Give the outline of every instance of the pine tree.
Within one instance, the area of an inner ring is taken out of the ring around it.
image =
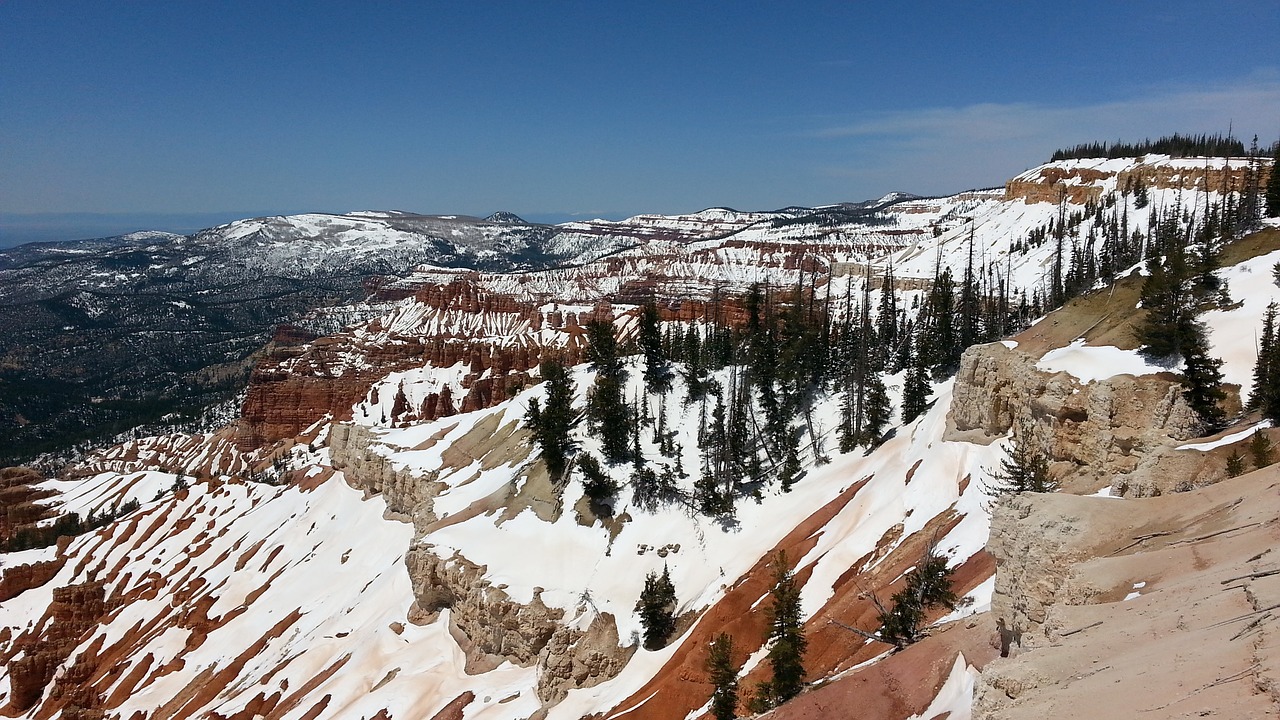
[[[918,351],[923,352],[928,366],[937,368],[939,375],[944,376],[958,367],[960,356],[963,350],[955,325],[955,291],[950,269],[945,268],[937,273],[925,307],[926,322],[922,324],[916,339]]]
[[[653,300],[649,300],[642,306],[639,329],[639,345],[645,360],[644,380],[650,392],[665,393],[670,387],[672,376],[667,354],[663,349],[661,334],[659,327],[659,311]]]
[[[772,677],[768,684],[768,692],[772,706],[776,706],[794,697],[803,689],[804,677],[803,657],[807,648],[800,603],[800,589],[789,566],[785,551],[779,551],[774,560],[774,586],[771,592],[772,602],[768,613],[770,629],[769,635],[770,643],[767,658],[772,670]]]
[[[1200,419],[1205,432],[1210,433],[1220,430],[1227,424],[1225,414],[1219,404],[1226,397],[1222,385],[1221,360],[1208,355],[1207,342],[1202,333],[1197,333],[1183,352],[1184,366],[1182,381],[1183,395],[1190,407],[1196,412]]]
[[[901,414],[901,420],[903,424],[911,423],[928,409],[928,399],[931,392],[931,387],[927,370],[919,352],[913,355],[913,361],[905,374]]]
[[[572,383],[567,369],[556,360],[545,360],[539,366],[540,375],[547,386],[545,407],[536,398],[531,401],[525,417],[541,450],[543,460],[553,481],[558,482],[564,477],[572,444],[568,433],[577,420],[572,410]]]
[[[1253,382],[1248,405],[1249,409],[1261,411],[1264,417],[1274,420],[1280,420],[1280,370],[1280,352],[1277,348],[1277,304],[1273,301],[1268,306],[1264,315],[1262,332],[1259,342],[1258,353],[1253,376]]]
[[[978,281],[973,264],[973,250],[974,242],[973,231],[971,227],[968,248],[968,255],[960,290],[959,307],[959,334],[958,345],[961,350],[979,342],[981,327],[980,319],[981,313]]]
[[[1245,468],[1244,461],[1244,457],[1240,455],[1238,450],[1233,449],[1230,455],[1227,457],[1225,466],[1227,477],[1232,478],[1243,474]]]
[[[1134,205],[1135,209],[1144,209],[1149,203],[1149,197],[1147,188],[1141,176],[1137,176],[1133,186],[1134,196]]]
[[[929,610],[939,607],[954,610],[966,603],[951,589],[951,581],[954,569],[947,566],[947,558],[937,553],[932,543],[926,549],[920,561],[906,576],[906,583],[904,588],[892,596],[893,609],[880,608],[879,619],[881,626],[879,636],[883,641],[894,645],[900,649],[920,639],[922,626]]]
[[[583,477],[584,494],[589,498],[595,511],[599,514],[611,515],[611,509],[608,504],[609,500],[619,491],[619,484],[607,473],[603,470],[593,454],[583,452],[578,458],[576,464]]]
[[[1274,144],[1274,155],[1265,189],[1266,216],[1271,217],[1280,217],[1280,140]]]
[[[1248,449],[1256,468],[1262,468],[1270,465],[1274,461],[1272,455],[1273,445],[1265,432],[1260,427],[1251,435]]]
[[[1142,352],[1150,357],[1161,359],[1180,357],[1196,340],[1197,334],[1202,332],[1197,323],[1194,297],[1189,288],[1189,274],[1184,251],[1172,240],[1173,246],[1161,248],[1167,253],[1164,259],[1154,253],[1148,261],[1148,275],[1144,281],[1140,294],[1145,314],[1136,331]]]
[[[600,439],[602,452],[609,462],[622,462],[631,457],[631,450],[628,444],[631,438],[633,421],[623,396],[626,374],[619,357],[616,339],[611,322],[593,321],[586,326],[588,342],[587,355],[596,373],[596,379],[589,393],[586,411],[593,429]]]
[[[880,441],[891,414],[891,408],[885,385],[879,373],[871,371],[868,378],[864,411],[865,416],[862,441],[867,448],[872,448]]]
[[[1263,203],[1263,189],[1260,182],[1261,178],[1261,160],[1258,148],[1258,137],[1254,135],[1249,152],[1249,162],[1246,172],[1244,186],[1242,190],[1240,205],[1240,229],[1245,232],[1253,230],[1257,227],[1264,210]]]
[[[645,585],[635,607],[640,616],[641,623],[644,629],[643,647],[648,650],[658,650],[665,646],[675,628],[676,591],[669,575],[669,567],[665,566],[661,575],[651,572],[646,576]]]
[[[717,720],[731,720],[736,717],[736,710],[738,702],[738,669],[734,664],[732,658],[734,648],[732,638],[726,633],[721,633],[711,642],[704,666],[708,675],[708,679],[714,687],[711,699],[711,716]]]
[[[988,493],[994,496],[1020,492],[1054,492],[1059,484],[1049,476],[1049,463],[1045,454],[1025,439],[1026,432],[1022,437],[1014,437],[1011,442],[1008,454],[1001,461],[1000,469],[992,474],[992,483],[985,488]]]
[[[894,279],[892,265],[883,276],[876,318],[876,336],[879,342],[879,351],[881,359],[881,365],[892,365],[894,359],[893,353],[900,340],[897,333],[898,325],[896,294],[894,290]],[[896,370],[901,368],[893,368],[891,372]]]

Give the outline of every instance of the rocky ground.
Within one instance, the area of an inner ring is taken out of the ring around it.
[[[1170,718],[1196,717],[1273,718],[1280,714],[1280,559],[1274,552],[1280,533],[1280,469],[1273,466],[1189,492],[1137,500],[1057,495],[1021,496],[999,503],[993,514],[990,548],[998,562],[991,616],[1003,634],[1009,657],[995,660],[985,668],[976,692],[975,717],[994,719],[1133,717]]]

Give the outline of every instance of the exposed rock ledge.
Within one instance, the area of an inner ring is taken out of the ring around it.
[[[1271,718],[1280,716],[1280,559],[1274,551],[1280,512],[1280,471],[1273,467],[1186,493],[1134,500],[1058,495],[1023,495],[1004,498],[994,507],[989,550],[998,560],[992,614],[1010,657],[988,663],[975,690],[974,717],[984,719],[1136,717],[1194,717]]]
[[[420,621],[431,621],[448,608],[450,626],[467,655],[469,672],[489,670],[506,660],[525,666],[537,664],[541,670],[537,691],[543,702],[557,702],[571,689],[597,684],[619,673],[636,648],[620,646],[615,618],[606,613],[597,615],[584,631],[566,626],[564,610],[546,607],[537,593],[527,605],[518,602],[484,578],[485,569],[458,555],[443,559],[430,547],[428,534],[436,523],[452,521],[438,518],[433,508],[434,499],[445,487],[435,472],[418,476],[370,449],[375,437],[368,427],[345,423],[332,425],[329,438],[333,464],[357,487],[384,495],[391,518],[414,522],[417,538],[405,557],[417,604],[411,614]],[[477,460],[486,469],[512,460],[513,448],[528,453],[515,423],[498,426],[502,416],[495,415],[450,446],[446,453],[459,455],[450,463],[462,468]],[[511,515],[528,506],[545,520],[553,520],[560,511],[541,463],[531,464],[519,495],[510,486],[481,511],[501,509]]]
[[[970,347],[964,354],[956,377],[945,439],[989,443],[1011,432],[1045,450],[1055,463],[1054,472],[1060,478],[1095,484],[1111,484],[1117,494],[1132,496],[1157,495],[1221,479],[1226,473],[1216,464],[1205,465],[1199,453],[1168,453],[1170,444],[1196,436],[1198,419],[1184,400],[1175,376],[1169,373],[1142,376],[1120,375],[1084,384],[1065,372],[1049,373],[1036,369],[1037,358],[998,343]]]

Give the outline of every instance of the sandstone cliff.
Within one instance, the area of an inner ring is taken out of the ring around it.
[[[987,664],[975,693],[975,719],[1220,716],[1238,718],[1268,718],[1280,715],[1280,622],[1274,612],[1280,605],[1280,573],[1274,553],[1275,519],[1280,513],[1280,470],[1269,468],[1186,493],[1134,500],[1028,494],[1003,500],[994,507],[990,548],[998,563],[991,613],[1009,657]]]
[[[1196,436],[1199,420],[1184,400],[1175,374],[1119,375],[1085,384],[1065,372],[1050,373],[1037,368],[1037,358],[999,343],[970,347],[962,357],[949,413],[947,438],[989,443],[1010,433],[1044,451],[1054,463],[1053,475],[1080,489],[1110,484],[1117,495],[1146,495],[1182,489],[1185,482],[1205,482],[1226,476],[1219,466],[1207,467],[1199,478],[1154,471],[1163,464],[1154,458],[1173,442]]]
[[[1131,183],[1140,182],[1149,189],[1159,189],[1220,192],[1225,189],[1231,192],[1241,192],[1248,173],[1248,158],[1232,158],[1228,164],[1219,158],[1183,159],[1152,155],[1137,159],[1065,161],[1051,163],[1027,172],[1007,182],[1004,196],[1009,200],[1021,200],[1026,203],[1058,203],[1063,200],[1076,205],[1099,201],[1107,192],[1124,188]],[[1260,186],[1264,186],[1271,170],[1269,158],[1262,158],[1260,165]]]

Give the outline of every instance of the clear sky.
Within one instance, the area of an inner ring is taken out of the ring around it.
[[[643,1],[297,2],[151,2],[7,0],[0,10],[0,226],[85,212],[177,217],[371,209],[477,214],[506,209],[531,218],[685,212],[720,205],[750,210],[862,200],[896,190],[932,195],[997,184],[1070,144],[1187,132],[1258,133],[1266,145],[1280,136],[1280,2],[919,2],[915,3]]]

